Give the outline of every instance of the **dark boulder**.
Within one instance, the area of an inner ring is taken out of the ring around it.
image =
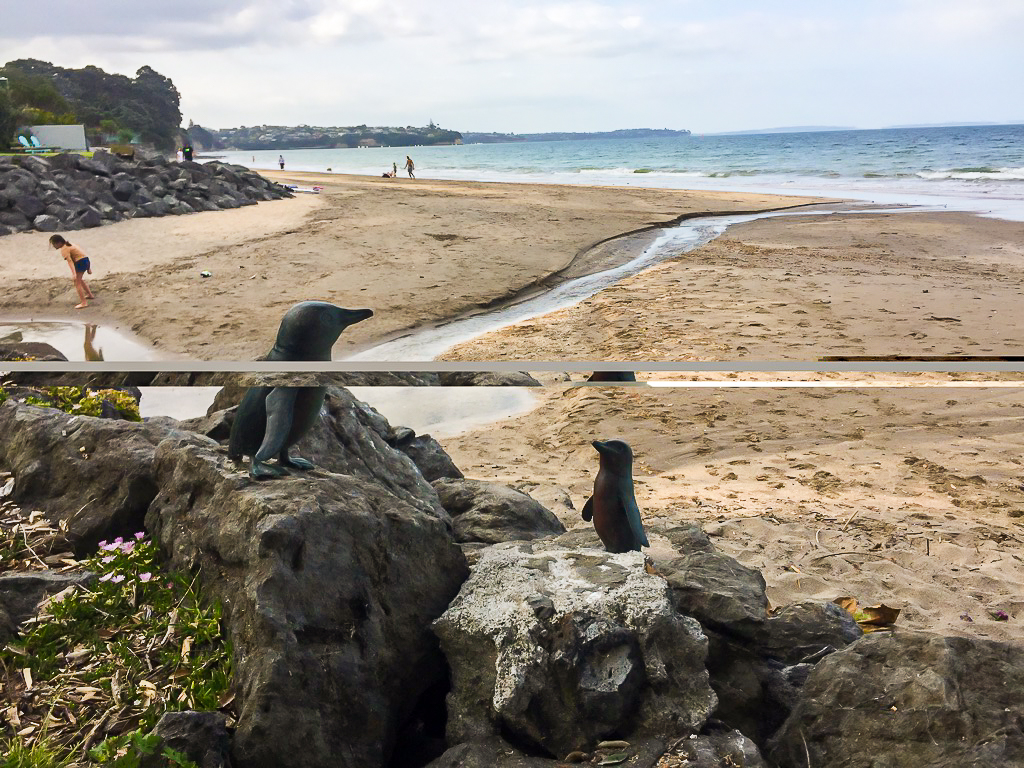
[[[0,407],[0,464],[14,473],[15,483],[12,499],[22,507],[42,510],[52,523],[65,523],[67,542],[79,555],[93,551],[99,540],[132,534],[141,529],[146,511],[158,491],[152,471],[155,446],[171,433],[167,428],[149,424],[71,415],[59,410],[6,401]]]
[[[0,611],[6,614],[11,622],[16,625],[36,615],[38,606],[44,599],[70,587],[87,586],[96,581],[96,574],[87,571],[71,572],[60,572],[48,570],[40,571],[20,571],[0,574]]]
[[[872,633],[818,663],[808,677],[797,705],[774,740],[770,755],[782,768],[805,768],[806,764],[843,768],[890,766],[897,768],[976,768],[1024,766],[1024,647],[980,639],[936,636],[928,633],[899,631]]]
[[[467,479],[440,479],[432,483],[442,505],[454,520],[455,539],[460,542],[481,542],[491,544],[505,541],[528,540],[565,533],[564,526],[555,515],[526,494],[503,485]]]
[[[428,627],[454,597],[467,573],[464,557],[451,539],[448,515],[432,510],[432,498],[405,499],[364,472],[343,475],[317,471],[258,484],[225,460],[224,451],[206,438],[193,435],[170,438],[157,448],[156,473],[159,492],[146,518],[147,526],[169,556],[172,567],[197,571],[207,592],[222,601],[235,655],[235,688],[239,713],[233,748],[233,764],[242,768],[305,766],[381,766],[387,764],[398,733],[424,691],[444,678],[444,666]]]
[[[230,760],[231,737],[226,724],[227,719],[224,714],[217,712],[176,711],[164,713],[152,731],[160,738],[159,748],[154,755],[144,756],[139,762],[139,768],[171,768],[161,754],[165,747],[182,754],[200,768],[226,768],[231,765]]]

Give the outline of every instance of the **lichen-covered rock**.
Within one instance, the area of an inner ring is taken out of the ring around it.
[[[1024,766],[1024,648],[987,640],[899,631],[870,634],[818,663],[806,681],[799,702],[775,738],[769,755],[783,768],[804,768],[807,764],[837,768],[884,766],[891,768],[986,768]]]
[[[654,735],[700,729],[716,704],[704,665],[708,643],[697,622],[675,612],[665,580],[647,571],[641,553],[612,554],[598,550],[572,551],[544,541],[498,544],[486,549],[457,598],[434,626],[452,671],[448,732],[449,743],[485,740],[499,733],[558,757],[610,736],[625,737],[633,733]]]
[[[491,544],[505,541],[528,540],[564,533],[565,527],[554,514],[524,493],[499,484],[467,479],[440,479],[433,483],[442,505],[453,518],[456,540],[460,542],[481,542]]]

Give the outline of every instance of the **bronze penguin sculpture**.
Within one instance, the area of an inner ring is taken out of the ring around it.
[[[585,521],[593,520],[595,528],[607,551],[614,553],[640,551],[642,547],[650,546],[644,530],[634,493],[632,474],[633,455],[630,446],[622,440],[615,439],[606,441],[595,440],[592,444],[600,455],[600,466],[594,485],[594,492],[583,507],[582,516]]]
[[[326,393],[326,387],[277,387],[264,386],[249,388],[236,413],[230,435],[228,456],[236,462],[246,455],[251,457],[249,474],[254,480],[286,475],[285,466],[308,471],[314,464],[304,459],[289,456],[288,449],[302,438],[315,422],[322,408]],[[332,347],[344,329],[373,315],[370,309],[347,309],[319,301],[307,301],[294,305],[283,317],[274,346],[264,359],[270,361],[330,361]],[[277,456],[278,466],[268,465],[266,461]]]

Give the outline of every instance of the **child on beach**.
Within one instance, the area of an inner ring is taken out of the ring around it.
[[[88,306],[87,299],[95,298],[84,278],[85,273],[91,274],[91,264],[87,255],[78,247],[72,244],[60,235],[52,235],[49,240],[51,247],[60,251],[62,256],[68,263],[72,273],[72,277],[75,287],[81,302],[73,308],[82,309]]]

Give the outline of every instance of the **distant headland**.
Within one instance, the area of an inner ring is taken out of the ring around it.
[[[204,148],[241,150],[323,148],[388,147],[492,143],[609,139],[628,139],[689,136],[690,130],[656,129],[625,129],[603,132],[552,132],[531,134],[466,132],[443,129],[432,122],[426,127],[371,127],[364,125],[342,127],[286,126],[265,125],[224,129],[208,129],[190,124],[188,132],[192,139]]]

